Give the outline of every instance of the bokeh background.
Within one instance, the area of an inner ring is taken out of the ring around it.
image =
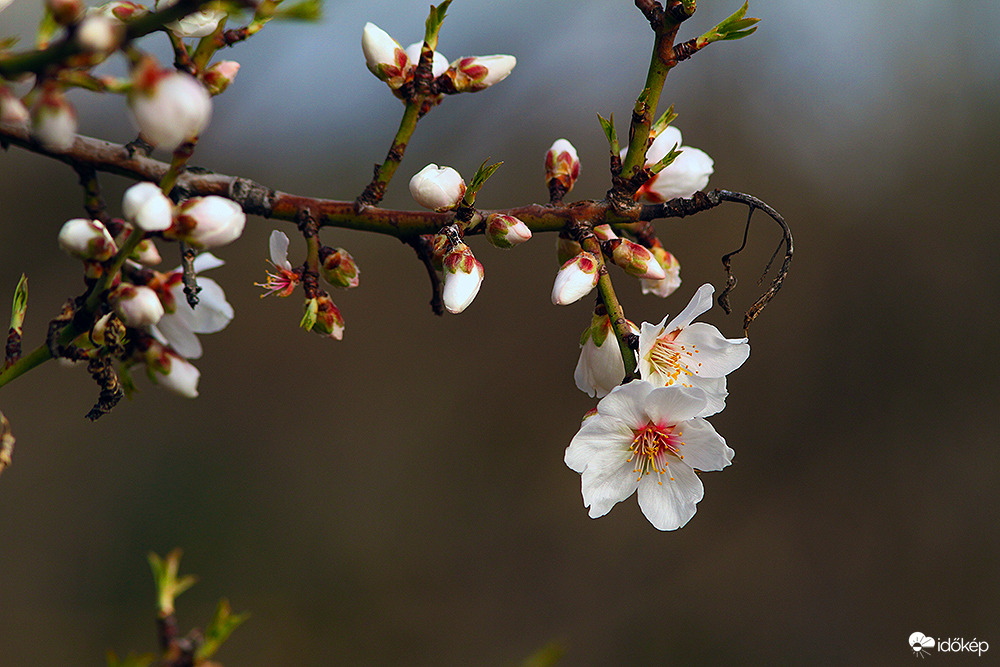
[[[709,48],[671,73],[662,102],[675,104],[684,138],[716,159],[711,186],[754,193],[783,211],[795,234],[796,258],[785,287],[751,329],[752,356],[730,379],[729,407],[711,420],[737,452],[733,467],[703,476],[707,492],[692,522],[674,533],[653,530],[631,498],[600,520],[589,520],[562,452],[593,402],[574,387],[572,374],[590,306],[552,307],[548,298],[556,265],[551,234],[508,253],[471,241],[488,274],[477,302],[459,317],[434,318],[424,271],[410,249],[390,238],[327,229],[324,241],[349,248],[362,266],[361,288],[335,295],[348,324],[343,342],[327,340],[298,331],[301,300],[258,299],[272,222],[252,218],[243,240],[218,252],[228,263],[213,272],[238,312],[228,330],[205,338],[199,399],[183,401],[140,380],[142,392],[93,425],[82,419],[97,395],[86,373],[48,364],[3,389],[0,404],[18,436],[14,466],[0,477],[0,665],[100,665],[108,647],[121,653],[154,649],[153,590],[145,554],[184,547],[182,570],[202,578],[179,602],[181,626],[204,625],[222,595],[253,615],[218,655],[226,665],[510,665],[555,640],[567,649],[563,664],[904,664],[909,634],[986,640],[1000,656],[998,493],[998,148],[1000,5],[990,1],[755,0],[750,13],[765,20],[752,38]],[[606,146],[595,115],[614,112],[622,134],[649,58],[649,30],[631,2],[549,0],[543,3],[455,0],[439,46],[446,55],[513,53],[519,67],[497,88],[448,100],[422,121],[385,205],[411,208],[404,182],[427,162],[453,165],[469,177],[487,156],[506,162],[479,198],[487,208],[543,201],[542,156],[553,139],[567,137],[579,148],[584,171],[571,198],[600,198],[607,188]],[[297,193],[350,200],[360,192],[395,131],[401,105],[365,70],[359,44],[363,23],[373,20],[404,44],[420,39],[427,1],[328,2],[321,24],[276,24],[221,56],[243,64],[196,153],[195,163]],[[36,345],[63,299],[81,290],[78,265],[55,250],[59,225],[83,210],[72,170],[13,147],[0,155],[0,292],[10,294],[22,270],[31,280],[26,346]],[[682,262],[683,287],[667,301],[644,295],[624,274],[614,276],[631,320],[655,320],[680,310],[701,283],[725,281],[719,258],[740,243],[746,209],[732,204],[689,219],[660,222],[661,237]],[[761,215],[734,266],[741,280],[732,317],[713,309],[707,318],[733,337],[760,289],[755,283],[779,236]],[[117,141],[132,139],[122,100],[77,92],[82,132]],[[26,34],[39,16],[34,0],[17,0],[0,17],[3,34]],[[736,2],[703,2],[681,37],[699,35],[738,7]],[[126,182],[106,176],[107,197],[114,207]]]

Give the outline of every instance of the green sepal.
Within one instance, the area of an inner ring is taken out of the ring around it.
[[[48,45],[54,35],[59,31],[61,27],[56,21],[51,11],[46,7],[40,22],[37,34],[36,45],[41,48],[44,45]]]
[[[595,313],[592,317],[591,329],[590,330],[592,339],[597,347],[603,346],[611,331],[610,318],[606,315],[598,315]]]
[[[673,148],[660,160],[656,163],[649,167],[649,171],[654,175],[658,173],[671,164],[683,151],[678,150],[678,144],[674,144]]]
[[[432,5],[428,17],[425,22],[425,34],[424,41],[432,50],[436,50],[438,34],[444,19],[451,0],[445,0],[436,6]]]
[[[28,292],[26,275],[22,274],[18,283],[15,289],[13,300],[12,312],[10,324],[10,328],[20,331],[23,325],[26,313]]]
[[[227,599],[223,598],[219,601],[214,615],[205,632],[204,642],[199,647],[195,655],[196,660],[202,660],[210,658],[221,646],[235,629],[249,618],[249,613],[237,614],[232,614],[230,605]]]
[[[651,125],[650,131],[650,135],[655,137],[664,131],[678,116],[678,114],[674,112],[674,106],[672,105]]]
[[[192,575],[186,575],[178,579],[177,575],[181,553],[181,549],[173,549],[164,559],[151,551],[148,555],[148,560],[152,571],[157,592],[158,610],[162,615],[169,615],[174,613],[174,600],[182,593],[191,587],[198,579]]]
[[[470,206],[474,204],[477,192],[493,174],[503,163],[502,161],[487,166],[488,157],[480,166],[467,189],[463,199],[463,205]]]
[[[282,5],[274,14],[274,18],[278,19],[293,20],[312,22],[316,22],[322,19],[322,0],[302,0],[304,1],[288,6]]]
[[[610,151],[613,156],[616,156],[620,154],[620,146],[619,141],[614,123],[613,112],[610,116],[610,119],[605,119],[598,113],[597,115],[602,128],[609,143]]]
[[[318,302],[316,298],[312,298],[305,301],[304,314],[299,326],[307,331],[311,331],[317,320],[318,312]]]

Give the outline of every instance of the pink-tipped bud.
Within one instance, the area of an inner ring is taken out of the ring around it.
[[[53,86],[46,86],[43,90],[32,110],[32,136],[45,148],[52,151],[66,151],[74,144],[77,127],[77,118],[75,110],[70,104],[61,90]]]
[[[560,266],[571,260],[583,252],[582,246],[576,241],[570,238],[561,235],[557,237],[556,245],[557,255],[557,260]]]
[[[406,75],[410,67],[410,61],[402,47],[387,33],[374,24],[369,22],[364,27],[362,39],[362,47],[368,69],[377,77],[388,84],[391,89],[395,90],[401,87],[406,81]]]
[[[45,3],[53,18],[60,25],[65,26],[76,22],[82,17],[85,10],[85,6],[81,0],[46,0]]]
[[[306,312],[314,321],[310,329],[314,333],[339,340],[343,339],[344,321],[339,310],[330,297],[325,292],[321,292],[315,297],[306,301]]]
[[[665,278],[666,274],[651,252],[646,248],[629,240],[621,239],[613,249],[612,256],[614,263],[624,269],[627,273],[640,278],[652,280],[660,280]]]
[[[486,56],[464,57],[452,62],[447,72],[455,92],[478,92],[501,81],[509,75],[516,64],[516,58],[509,55],[492,55]]]
[[[349,252],[342,248],[333,249],[322,245],[320,249],[321,273],[322,277],[330,284],[339,288],[353,288],[358,286],[359,282],[360,272],[357,264]]]
[[[163,235],[184,241],[199,249],[218,247],[229,243],[239,238],[243,231],[246,220],[245,214],[240,206],[231,200],[217,196],[212,195],[204,197],[197,197],[186,200],[178,207],[175,224]]]
[[[73,219],[65,222],[58,236],[58,243],[65,252],[77,258],[90,261],[106,261],[116,254],[117,248],[111,235],[100,221],[84,219]]]
[[[609,241],[619,238],[610,225],[606,224],[594,226],[593,231],[594,235],[601,241]]]
[[[155,341],[146,351],[145,358],[149,379],[168,390],[183,397],[194,398],[198,396],[197,386],[200,378],[200,373],[197,368],[170,349]]]
[[[84,50],[100,54],[108,54],[117,49],[124,35],[124,31],[121,22],[98,14],[89,15],[82,20],[77,29],[76,34],[77,41]]]
[[[4,123],[17,124],[25,123],[30,119],[30,115],[27,109],[20,99],[7,87],[0,85],[0,122]]]
[[[216,63],[209,68],[203,75],[203,80],[211,95],[218,95],[228,88],[234,79],[240,68],[240,64],[235,61],[228,60]]]
[[[452,314],[458,314],[465,310],[471,303],[479,292],[484,276],[484,269],[482,264],[474,257],[470,248],[465,243],[459,243],[444,259],[443,265],[444,271],[444,284],[442,296],[445,308]]]
[[[108,299],[114,310],[126,326],[135,328],[146,327],[157,323],[165,312],[162,303],[154,290],[148,287],[123,283],[110,292]]]
[[[563,264],[556,276],[551,297],[554,305],[567,305],[575,302],[592,291],[599,281],[599,259],[589,252],[581,252],[579,255]]]
[[[92,8],[89,12],[125,23],[148,13],[148,8],[138,3],[127,0],[117,0]]]
[[[580,171],[580,162],[576,150],[567,139],[557,139],[547,152],[545,157],[546,183],[553,201],[560,201],[565,194],[572,190]]]
[[[665,274],[664,278],[657,280],[641,280],[642,294],[651,293],[661,297],[666,297],[673,293],[681,285],[680,270],[680,265],[677,258],[660,246],[655,246],[650,249],[654,257],[663,269]]]
[[[129,187],[124,194],[122,204],[123,214],[126,220],[144,232],[164,231],[171,226],[173,218],[173,204],[156,184],[149,182],[142,182]]]
[[[490,213],[485,222],[485,234],[489,242],[497,248],[508,249],[530,240],[532,235],[530,230],[524,222],[513,216],[496,213]]]
[[[150,58],[143,58],[132,71],[132,88],[127,98],[133,122],[148,142],[168,150],[174,150],[181,144],[198,136],[207,126],[211,116],[212,107],[209,93],[201,83],[188,74],[171,70],[163,70]]]
[[[412,177],[409,183],[410,192],[415,201],[420,205],[426,208],[441,212],[454,208],[462,201],[466,191],[466,185],[460,174],[453,168],[445,166],[439,167],[435,164],[429,164]]]

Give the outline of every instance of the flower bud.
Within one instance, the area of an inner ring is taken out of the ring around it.
[[[77,119],[75,110],[66,99],[64,93],[56,87],[46,86],[32,110],[32,136],[45,148],[52,151],[66,151],[74,144],[77,127]]]
[[[154,266],[160,264],[162,259],[152,239],[145,239],[138,244],[130,257],[133,260],[144,266]]]
[[[597,285],[599,278],[599,259],[589,252],[582,252],[578,255],[564,264],[558,272],[555,280],[551,298],[554,305],[567,305],[576,301],[589,293]]]
[[[681,132],[672,126],[668,126],[651,144],[647,153],[646,162],[647,167],[657,164],[675,145],[681,152],[673,161],[640,187],[635,198],[654,203],[660,203],[678,197],[689,197],[706,186],[714,169],[714,162],[708,155],[699,149],[681,145]]]
[[[681,284],[681,279],[679,275],[680,265],[677,259],[670,253],[660,246],[655,246],[649,250],[664,270],[665,276],[659,280],[652,280],[642,279],[641,286],[643,294],[651,293],[661,297],[666,297],[673,293]]]
[[[0,123],[20,124],[29,120],[30,116],[26,107],[16,95],[6,86],[0,85]]]
[[[209,68],[203,75],[203,80],[211,95],[217,95],[223,92],[231,84],[240,68],[240,64],[235,61],[228,60],[216,63]]]
[[[617,339],[605,310],[600,306],[599,314],[595,313],[592,319],[591,326],[586,329],[581,337],[581,353],[574,374],[576,385],[582,391],[593,397],[601,398],[609,393],[622,382],[625,374],[624,365]],[[631,333],[638,334],[640,330],[634,323],[626,321]]]
[[[614,262],[628,273],[640,278],[654,280],[661,280],[666,277],[664,270],[654,258],[652,253],[647,248],[626,239],[621,239],[613,249],[612,258]]]
[[[506,249],[528,241],[532,235],[530,230],[525,223],[513,216],[496,213],[491,213],[486,220],[485,234],[489,242],[496,247]]]
[[[155,341],[147,350],[145,354],[148,375],[151,380],[173,393],[189,398],[198,397],[197,386],[200,376],[198,369],[173,351]]]
[[[552,144],[545,157],[546,179],[546,184],[554,201],[561,200],[562,196],[571,191],[580,171],[580,162],[576,150],[567,139],[559,139]]]
[[[400,88],[406,81],[405,75],[410,66],[410,61],[402,47],[387,33],[370,22],[365,25],[362,38],[362,47],[368,69],[377,77],[388,84],[394,90]]]
[[[159,298],[154,290],[148,287],[123,283],[110,292],[108,299],[115,312],[128,327],[139,328],[156,324],[164,314],[164,308]]]
[[[171,226],[173,219],[173,204],[156,184],[149,182],[141,182],[128,188],[124,194],[122,204],[123,214],[128,222],[145,232],[163,231]]]
[[[121,42],[123,35],[122,25],[119,21],[99,15],[95,14],[86,16],[80,23],[76,32],[76,38],[80,46],[87,51],[103,54],[108,54],[115,50]]]
[[[482,264],[474,257],[470,248],[465,243],[460,243],[444,259],[444,284],[442,296],[445,308],[451,313],[458,314],[465,310],[471,303],[479,292],[484,276],[484,269]]]
[[[117,346],[124,340],[125,334],[125,327],[121,320],[112,313],[107,313],[96,322],[90,333],[90,340],[97,347],[109,347],[113,348]]]
[[[516,58],[509,55],[491,55],[487,56],[464,57],[452,62],[447,72],[456,92],[478,92],[501,81],[508,76],[516,64]]]
[[[164,235],[186,242],[199,249],[218,247],[229,243],[240,237],[245,225],[246,217],[240,206],[231,200],[217,196],[212,195],[204,197],[195,197],[187,200],[178,207],[175,224]]]
[[[340,312],[330,297],[324,292],[320,292],[316,297],[307,300],[305,306],[307,318],[312,321],[310,331],[317,334],[339,340],[343,339],[344,321]]]
[[[462,200],[466,191],[466,185],[460,174],[454,169],[450,167],[439,167],[435,164],[429,164],[412,177],[409,183],[409,188],[412,196],[417,203],[426,208],[440,212],[455,208]]]
[[[73,23],[81,18],[85,10],[85,6],[81,0],[46,0],[45,3],[53,18],[60,25],[65,26]]]
[[[432,77],[437,78],[449,69],[449,64],[447,58],[439,52],[435,50],[432,61]],[[405,51],[411,65],[414,69],[418,65],[423,44],[423,42],[417,42],[408,46]]]
[[[213,9],[201,9],[165,26],[178,37],[183,38],[203,37],[209,35],[215,31],[220,21],[227,16],[226,12]],[[168,6],[177,2],[162,3]]]
[[[133,122],[148,142],[168,150],[174,150],[182,143],[198,136],[209,123],[212,108],[210,96],[204,86],[188,74],[171,70],[163,70],[150,58],[144,58],[132,71],[133,86],[127,98]]]
[[[557,254],[557,262],[562,265],[571,260],[583,252],[582,246],[576,241],[570,238],[565,237],[560,234],[557,238],[556,244]]]
[[[431,255],[431,262],[435,269],[442,271],[444,258],[451,250],[453,244],[447,235],[443,234],[430,235]]]
[[[593,230],[594,235],[601,241],[609,241],[619,238],[609,224],[602,224],[594,227]]]
[[[348,251],[341,248],[333,249],[326,246],[320,246],[321,275],[327,282],[335,287],[344,288],[353,288],[359,285],[359,269],[355,261]]]
[[[124,23],[148,13],[148,8],[130,0],[117,0],[92,8],[88,11],[93,14],[103,16],[107,18],[114,19]]]
[[[80,259],[96,261],[106,261],[116,254],[117,248],[111,235],[100,221],[83,219],[73,219],[65,222],[58,236],[58,242],[61,248],[69,254]]]

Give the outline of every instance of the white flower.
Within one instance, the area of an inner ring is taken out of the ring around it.
[[[432,76],[436,78],[445,72],[449,67],[449,63],[446,56],[435,50],[432,62]],[[417,42],[408,46],[405,51],[411,66],[416,67],[419,62],[421,50],[424,42]]]
[[[199,302],[193,310],[188,304],[183,290],[182,271],[179,267],[168,275],[166,281],[173,309],[162,317],[150,331],[156,339],[169,346],[180,355],[189,359],[198,359],[202,353],[202,346],[196,334],[215,333],[225,328],[234,317],[234,310],[227,301],[223,289],[212,279],[198,276],[197,283],[201,290],[198,294]],[[193,266],[197,274],[221,266],[225,263],[210,253],[202,253],[194,259]]]
[[[200,376],[198,369],[170,349],[154,342],[150,345],[145,354],[148,375],[152,381],[172,392],[187,398],[194,398],[198,396],[197,387]]]
[[[581,474],[583,500],[591,518],[603,517],[617,503],[628,498],[637,490],[640,508],[648,520],[659,530],[673,530],[685,525],[696,512],[696,503],[703,498],[703,485],[695,471],[716,471],[730,465],[734,454],[724,440],[702,416],[706,412],[707,398],[701,390],[676,387],[655,387],[646,381],[634,381],[615,389],[597,404],[597,414],[586,419],[566,450],[565,461],[569,468]]]
[[[209,93],[199,81],[188,74],[182,72],[162,70],[153,62],[147,59],[141,62],[133,71],[133,87],[128,97],[132,120],[147,141],[168,150],[174,150],[182,143],[198,136],[207,126],[211,117],[212,105]]]
[[[749,356],[750,350],[747,338],[726,339],[714,325],[692,321],[711,308],[714,289],[709,283],[699,288],[688,305],[674,318],[668,322],[666,317],[658,324],[642,323],[639,336],[638,365],[641,378],[659,386],[680,386],[701,388],[707,395],[710,415],[723,409],[726,392],[725,376],[743,364]]]
[[[466,191],[466,185],[460,174],[455,169],[445,166],[440,167],[432,163],[425,167],[411,178],[409,185],[411,195],[418,204],[426,208],[438,211],[444,211],[456,207],[464,196]]]
[[[58,236],[58,242],[61,248],[70,255],[84,260],[105,261],[111,258],[117,251],[114,240],[101,221],[84,219],[72,219],[63,224]]]
[[[217,247],[228,244],[241,236],[246,222],[246,216],[239,204],[227,198],[211,195],[203,197],[195,197],[187,200],[178,206],[175,225],[168,230],[165,235],[188,243],[200,249]]]
[[[108,299],[113,308],[126,326],[136,328],[151,326],[157,323],[165,313],[164,308],[156,292],[152,289],[146,286],[123,283],[109,293]]]
[[[171,226],[173,218],[173,204],[156,184],[149,182],[142,182],[129,187],[124,194],[122,204],[123,214],[126,220],[145,232],[163,231]]]
[[[575,302],[590,292],[597,285],[599,278],[599,259],[589,252],[582,252],[563,264],[556,276],[551,297],[553,304],[558,305],[567,305]]]
[[[586,330],[581,338],[581,353],[574,373],[574,377],[577,387],[590,396],[601,398],[620,385],[625,375],[624,365],[619,346],[608,316],[594,314],[591,326]],[[631,331],[636,334],[640,331],[632,322],[628,322]]]
[[[640,281],[643,294],[651,293],[661,297],[666,297],[673,293],[681,285],[680,270],[680,264],[674,256],[659,245],[649,249],[666,274],[663,279],[657,280],[644,279]]]
[[[673,126],[669,126],[656,137],[647,152],[646,167],[651,166],[663,158],[676,145],[681,152],[673,162],[640,187],[635,196],[654,203],[664,202],[677,197],[689,197],[706,186],[714,169],[714,162],[708,155],[699,149],[681,145],[681,132]]]
[[[484,269],[482,264],[476,260],[468,246],[462,243],[446,256],[443,261],[444,279],[444,285],[442,295],[444,306],[451,313],[456,314],[460,313],[469,306],[479,292],[484,276]]]
[[[2,10],[7,7],[14,0],[0,0],[0,11],[4,11]]]

